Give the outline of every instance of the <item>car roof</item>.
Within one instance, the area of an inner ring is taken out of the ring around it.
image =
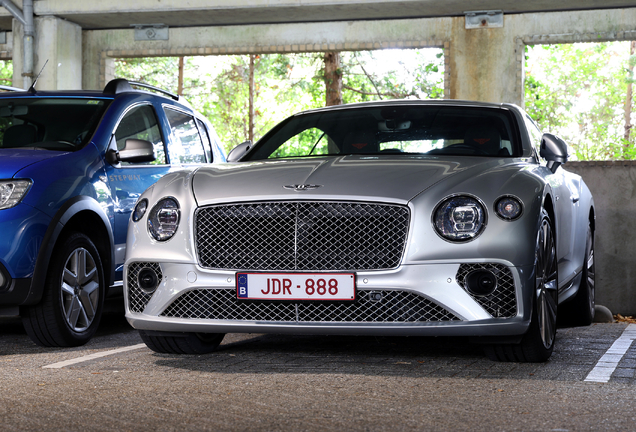
[[[0,98],[31,97],[67,97],[90,98],[113,99],[122,94],[145,94],[149,96],[173,100],[191,108],[190,104],[182,97],[166,90],[150,85],[144,83],[118,78],[109,82],[102,91],[96,90],[59,90],[55,91],[47,90],[39,91],[33,88],[25,90],[4,86],[0,86],[0,90],[5,90],[4,92],[0,91]]]
[[[468,107],[498,108],[517,109],[517,105],[506,103],[496,103],[473,101],[466,100],[444,99],[416,100],[410,99],[391,99],[393,100],[372,101],[338,105],[302,111],[294,115],[303,115],[313,113],[326,112],[342,110],[377,107],[394,106],[445,106]]]

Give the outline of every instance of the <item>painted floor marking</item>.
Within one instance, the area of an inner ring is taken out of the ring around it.
[[[59,369],[71,365],[88,361],[99,358],[116,354],[129,351],[145,348],[147,346],[143,343],[139,344],[106,351],[96,353],[73,359],[60,362],[44,366],[43,368]]]
[[[622,334],[599,360],[596,365],[588,375],[584,381],[589,382],[594,382],[607,383],[610,379],[617,366],[636,338],[636,324],[629,324]]]

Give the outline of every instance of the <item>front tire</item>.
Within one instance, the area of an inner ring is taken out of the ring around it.
[[[102,313],[105,295],[105,281],[103,268],[99,254],[93,243],[86,235],[79,233],[71,233],[55,250],[49,266],[43,297],[40,303],[34,306],[21,307],[20,312],[25,329],[33,341],[40,346],[53,347],[62,347],[79,346],[88,342],[96,332]]]
[[[594,244],[594,233],[590,223],[587,229],[585,252],[581,282],[578,291],[572,300],[567,302],[563,306],[567,324],[575,326],[589,326],[593,322],[595,314],[595,267]]]
[[[144,330],[139,330],[139,333],[144,343],[152,350],[158,353],[171,354],[206,354],[214,351],[221,343],[225,335],[224,333],[179,333],[169,334]]]
[[[496,361],[541,362],[547,361],[552,354],[556,337],[558,293],[558,280],[556,246],[551,222],[548,214],[543,210],[541,216],[541,221],[535,252],[535,287],[533,299],[531,322],[528,330],[519,344],[504,344],[488,346],[485,351],[489,358]]]

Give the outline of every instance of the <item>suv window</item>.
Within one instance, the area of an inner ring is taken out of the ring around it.
[[[206,163],[206,158],[203,143],[194,119],[192,116],[183,113],[169,108],[164,108],[165,112],[171,127],[176,142],[169,145],[170,155],[172,163],[178,161],[183,164],[192,163]]]
[[[84,146],[90,139],[97,125],[110,101],[97,99],[75,98],[31,98],[24,97],[20,98],[1,98],[0,103],[0,148],[14,148],[23,147],[65,151],[74,151]]]
[[[204,148],[205,152],[208,162],[213,162],[213,156],[211,150],[211,143],[210,139],[209,134],[205,125],[201,120],[197,119],[196,118],[196,122],[199,128],[200,133],[204,143]]]
[[[155,165],[166,164],[166,157],[164,143],[160,131],[154,109],[149,105],[141,105],[130,110],[121,121],[115,133],[115,137],[118,150],[122,150],[125,146],[126,139],[136,139],[148,141],[153,144],[156,157],[155,161],[140,163],[143,164],[151,164]],[[130,162],[122,162],[122,165],[130,165]]]

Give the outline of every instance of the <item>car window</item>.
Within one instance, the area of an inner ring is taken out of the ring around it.
[[[533,120],[527,115],[524,118],[526,126],[528,130],[531,141],[534,148],[536,149],[537,153],[539,153],[541,140],[543,135],[539,128]]]
[[[275,150],[268,158],[294,157],[310,155],[326,155],[337,150],[333,141],[324,131],[318,128],[313,127],[302,131],[289,139]]]
[[[365,154],[401,154],[503,157],[519,157],[522,153],[515,122],[511,113],[505,109],[485,107],[456,107],[433,105],[395,105],[347,110],[317,111],[294,116],[279,125],[258,142],[244,160],[257,160],[270,158],[303,157],[330,155]]]
[[[166,156],[164,142],[161,135],[154,109],[149,105],[140,105],[127,112],[120,122],[115,132],[115,136],[118,150],[123,150],[127,139],[137,139],[152,142],[156,157],[155,161],[142,163],[133,163],[135,165],[148,164],[157,165],[166,164]],[[122,162],[122,165],[130,165],[131,163],[127,162]]]
[[[170,144],[169,147],[171,161],[178,161],[183,164],[192,163],[205,163],[206,159],[203,142],[193,117],[184,113],[166,107],[165,112],[171,127],[176,142]]]
[[[205,154],[208,162],[213,162],[213,157],[211,147],[212,146],[207,128],[204,123],[200,120],[196,118],[196,122],[198,127],[203,141]]]
[[[90,139],[105,110],[112,101],[101,99],[73,98],[29,98],[1,98],[0,103],[0,148],[10,148],[29,147],[50,150],[73,151],[83,147]]]

